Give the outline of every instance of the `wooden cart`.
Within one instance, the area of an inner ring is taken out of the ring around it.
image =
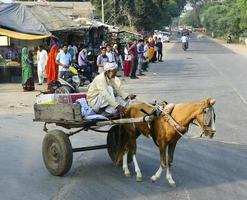
[[[40,122],[44,122],[44,131],[47,132],[43,140],[42,149],[42,153],[44,162],[46,167],[51,174],[57,176],[61,176],[67,173],[70,169],[72,164],[73,158],[73,153],[76,152],[93,150],[102,149],[107,149],[109,155],[114,164],[118,164],[116,157],[117,156],[122,144],[121,142],[124,135],[124,129],[120,128],[121,124],[128,123],[137,123],[150,121],[154,118],[151,116],[147,116],[139,118],[120,119],[98,120],[86,120],[81,117],[80,105],[76,104],[53,104],[49,105],[35,104],[34,107],[34,114],[35,116],[34,121]],[[72,146],[69,137],[70,137],[82,131],[87,131],[91,130],[99,132],[107,133],[106,144],[101,145],[89,146],[77,148],[72,148]],[[52,130],[48,130],[46,125],[52,123],[56,124],[56,126],[60,126],[69,129],[76,128],[76,130],[65,133],[64,131],[57,129]],[[101,126],[105,126],[107,125],[111,125],[111,128],[108,130],[96,130]],[[128,162],[132,161],[132,157],[128,157]]]

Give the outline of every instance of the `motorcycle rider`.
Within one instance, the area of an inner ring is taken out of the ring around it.
[[[182,35],[181,39],[182,43],[182,47],[186,50],[188,47],[188,39],[187,35],[183,34]]]
[[[92,82],[92,77],[90,71],[91,71],[90,68],[90,64],[87,58],[87,48],[84,46],[83,46],[81,51],[80,52],[78,56],[78,63],[79,67],[83,69],[84,71],[83,75],[91,82]]]
[[[227,42],[228,44],[232,43],[232,38],[230,34],[227,36]]]

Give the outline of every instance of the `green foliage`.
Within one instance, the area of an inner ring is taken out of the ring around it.
[[[201,25],[199,16],[197,11],[195,10],[193,10],[189,12],[185,14],[185,15],[181,20],[182,23],[186,25],[196,27],[200,27]]]
[[[196,26],[200,25],[205,27],[209,32],[213,32],[217,36],[223,36],[227,34],[231,34],[237,36],[245,34],[247,29],[247,0],[226,0],[220,3],[217,1],[214,2],[206,0],[191,0],[192,4],[195,9],[191,12],[186,14],[182,21],[184,23],[188,25]]]
[[[120,26],[133,26],[139,30],[148,30],[159,29],[162,27],[170,24],[172,17],[176,17],[179,16],[187,0],[104,0],[105,21],[110,24],[113,24],[113,22]],[[91,0],[92,4],[96,6],[98,16],[101,17],[101,0]]]

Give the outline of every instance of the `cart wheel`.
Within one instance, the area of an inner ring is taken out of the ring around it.
[[[43,159],[46,167],[51,174],[57,176],[61,176],[67,173],[70,169],[72,164],[73,156],[72,147],[69,138],[63,131],[59,130],[53,130],[48,132],[45,136],[43,140],[42,149]]]
[[[121,150],[122,145],[124,145],[120,142],[123,141],[123,137],[127,134],[124,134],[125,131],[124,128],[119,126],[120,125],[114,125],[109,131],[107,137],[107,143],[108,149],[107,147],[108,153],[109,155],[114,164],[121,166],[122,164],[122,158],[118,160],[117,161],[117,157],[119,153]],[[132,158],[129,153],[127,162],[129,163],[132,162]]]

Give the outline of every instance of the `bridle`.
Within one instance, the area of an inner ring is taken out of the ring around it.
[[[203,117],[203,121],[202,130],[201,137],[204,133],[204,135],[210,135],[208,136],[213,137],[214,133],[216,132],[214,128],[213,130],[211,126],[214,125],[216,118],[216,114],[215,114],[213,106],[209,105],[211,106],[204,106],[202,107]]]
[[[185,130],[183,131],[179,130],[179,128],[178,127],[173,125],[173,126],[176,131],[181,137],[189,139],[192,138],[199,138],[203,136],[201,135],[209,135],[209,137],[213,137],[216,131],[209,126],[214,125],[211,123],[215,123],[216,117],[216,113],[215,115],[214,109],[212,105],[208,106],[203,105],[201,109],[201,112],[203,112],[203,123],[201,127],[202,128],[202,132],[201,133],[194,136],[190,137],[183,135],[188,131],[188,127],[186,130],[185,127],[183,127],[181,128]],[[200,124],[196,119],[197,123],[194,122],[194,119],[191,123],[197,126],[200,126],[197,124]],[[163,116],[171,117],[171,116],[167,114],[163,114]]]

